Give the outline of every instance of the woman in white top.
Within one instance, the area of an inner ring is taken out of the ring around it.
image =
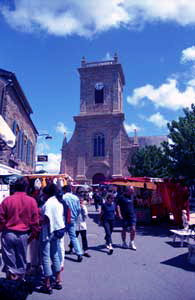
[[[51,294],[52,292],[52,287],[56,289],[62,289],[61,272],[61,262],[59,252],[60,254],[60,246],[59,239],[63,238],[65,229],[64,214],[64,209],[62,204],[57,197],[58,197],[58,189],[56,185],[52,183],[45,187],[43,191],[45,196],[45,202],[42,208],[42,217],[41,240],[41,246],[42,260],[45,279],[45,283],[43,287],[41,287],[40,292]],[[50,281],[53,271],[56,279],[55,284],[51,287]],[[52,261],[52,267],[50,266]]]

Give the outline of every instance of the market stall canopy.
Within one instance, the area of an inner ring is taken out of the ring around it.
[[[103,182],[105,184],[109,184],[125,186],[131,186],[140,188],[144,188],[145,186],[146,183],[148,189],[156,190],[157,187],[155,183],[157,180],[159,183],[159,179],[155,180],[153,179],[155,178],[143,177],[119,177],[121,178],[116,178],[108,180]]]
[[[27,177],[29,180],[32,179],[41,179],[42,183],[42,187],[46,186],[47,182],[47,180],[57,180],[61,181],[61,185],[63,186],[68,184],[73,181],[71,177],[67,174],[51,174],[45,173],[43,174],[24,174],[23,176]]]
[[[40,178],[44,177],[51,178],[62,178],[71,179],[71,177],[69,175],[65,174],[54,174],[44,173],[42,174],[23,174],[23,176],[31,178]]]
[[[15,136],[10,128],[6,122],[3,118],[1,114],[0,116],[0,137],[8,146],[12,148],[13,147],[15,146],[16,137]]]
[[[73,184],[73,187],[78,188],[79,186],[79,191],[82,192],[80,191],[84,192],[88,192],[91,188],[90,185],[84,184],[85,185],[79,184]]]

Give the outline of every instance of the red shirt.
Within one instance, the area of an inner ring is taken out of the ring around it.
[[[15,192],[13,195],[6,197],[3,201],[0,206],[0,231],[5,230],[21,231],[25,231],[32,230],[32,237],[35,237],[39,231],[39,212],[37,204],[34,198],[27,195],[26,192]]]

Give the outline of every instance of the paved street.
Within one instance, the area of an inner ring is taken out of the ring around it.
[[[120,234],[121,227],[116,227],[113,234],[114,252],[111,256],[107,254],[107,250],[104,246],[104,232],[103,228],[97,225],[97,214],[93,208],[89,208],[88,229],[88,239],[90,250],[91,258],[83,258],[83,262],[77,263],[75,254],[66,256],[65,265],[65,270],[63,273],[63,290],[60,291],[54,290],[52,295],[46,295],[35,292],[28,296],[28,300],[50,299],[87,300],[116,300],[120,299],[127,300],[166,300],[164,299],[179,300],[181,299],[190,300],[195,300],[195,266],[189,264],[186,259],[188,249],[186,243],[181,249],[179,241],[173,245],[172,240],[165,225],[154,225],[138,226],[136,240],[137,251],[133,251],[129,249],[122,249],[120,246],[121,243]],[[67,250],[68,239],[67,235],[65,243]]]

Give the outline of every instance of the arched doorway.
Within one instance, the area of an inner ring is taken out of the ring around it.
[[[99,173],[98,173],[94,175],[92,179],[92,183],[94,184],[98,184],[105,180],[106,179],[104,175],[105,174]]]

